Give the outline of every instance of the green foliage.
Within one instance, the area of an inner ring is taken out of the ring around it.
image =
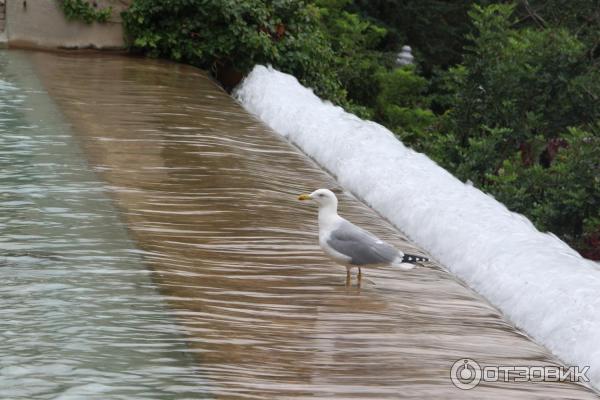
[[[589,107],[594,99],[579,90],[578,80],[591,73],[591,67],[585,63],[585,49],[578,39],[565,30],[512,29],[512,6],[495,5],[485,8],[475,7],[471,13],[478,36],[472,36],[473,45],[468,48],[469,52],[465,57],[464,65],[468,73],[464,75],[458,91],[459,95],[454,105],[456,130],[462,132],[464,144],[471,136],[478,136],[479,126],[484,126],[508,128],[512,130],[511,139],[516,146],[531,136],[541,135],[548,138],[554,137],[570,126],[595,122],[600,114],[598,107]]]
[[[441,151],[439,137],[434,138],[431,155],[461,178],[471,180],[478,186],[494,195],[511,209],[526,214],[540,229],[554,232],[586,254],[592,254],[592,235],[599,235],[600,181],[600,145],[598,124],[600,113],[597,103],[600,93],[598,69],[590,60],[585,46],[575,35],[562,28],[537,29],[532,27],[518,27],[514,18],[514,6],[500,4],[484,7],[475,6],[470,13],[475,28],[462,64],[447,71],[440,86],[445,92],[438,101],[448,109],[442,119],[443,130],[451,132],[443,142],[447,151]]]
[[[256,64],[271,64],[282,71],[293,74],[304,84],[314,89],[317,94],[340,103],[346,102],[345,92],[336,75],[334,53],[324,34],[319,28],[318,8],[296,1],[272,1],[250,0],[242,2],[227,0],[136,0],[123,16],[131,47],[155,56],[165,57],[213,70],[223,70],[232,69],[245,74]]]
[[[592,58],[600,58],[600,37],[598,33],[600,30],[600,3],[596,0],[521,0],[517,10],[522,24],[539,27],[568,29],[573,34],[577,36],[585,45],[588,50],[588,55]]]
[[[549,230],[576,246],[587,256],[599,258],[600,247],[594,248],[593,238],[600,239],[600,174],[600,137],[577,129],[570,129],[561,140],[553,142],[555,154],[548,168],[538,163],[524,169],[521,153],[517,153],[504,161],[497,174],[490,174],[488,187],[492,188],[498,199],[513,210],[529,215],[541,230]]]
[[[377,116],[380,121],[399,135],[405,143],[422,150],[431,138],[427,137],[432,126],[436,122],[436,118],[432,111],[428,109],[429,105],[428,97],[424,96],[428,83],[426,79],[416,74],[414,66],[408,66],[388,71],[382,72],[377,75],[379,86],[379,93],[377,97]]]
[[[471,31],[470,21],[467,12],[473,4],[488,4],[490,0],[456,0],[450,1],[428,0],[404,0],[400,1],[380,0],[355,0],[354,7],[362,13],[380,22],[390,30],[388,45],[390,50],[398,51],[401,44],[408,44],[412,46],[421,62],[422,67],[428,75],[437,67],[448,67],[462,61],[463,47],[467,41],[466,35]]]
[[[331,45],[335,55],[335,67],[337,75],[344,88],[347,90],[348,98],[353,104],[359,104],[367,108],[368,116],[372,116],[378,89],[377,75],[380,71],[385,70],[384,65],[391,56],[381,52],[379,48],[387,35],[387,30],[381,26],[363,18],[357,14],[346,11],[346,7],[350,4],[351,0],[319,0],[314,3],[318,7],[320,26]]]
[[[109,7],[101,9],[97,9],[85,0],[60,0],[60,5],[63,12],[68,20],[79,20],[89,24],[95,22],[104,23],[108,21],[112,14],[112,7]]]

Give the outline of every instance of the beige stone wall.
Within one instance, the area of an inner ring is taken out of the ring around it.
[[[6,0],[6,38],[10,47],[72,48],[88,48],[111,49],[122,48],[124,44],[120,12],[129,6],[130,0],[94,0],[100,8],[113,6],[113,15],[107,23],[100,24],[96,23],[88,24],[77,21],[68,21],[60,8],[59,0]]]

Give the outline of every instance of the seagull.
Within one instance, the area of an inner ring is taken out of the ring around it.
[[[324,252],[336,262],[345,266],[347,270],[346,285],[350,284],[352,268],[358,267],[358,285],[362,276],[361,267],[374,266],[389,266],[396,267],[402,270],[408,270],[414,268],[415,264],[429,261],[428,258],[404,253],[365,230],[355,225],[337,214],[338,200],[334,193],[327,189],[319,189],[309,194],[302,194],[297,198],[302,201],[315,201],[319,207],[318,219],[319,231],[319,243]]]

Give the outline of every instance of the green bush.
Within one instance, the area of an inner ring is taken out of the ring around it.
[[[513,18],[514,7],[507,5],[494,5],[484,8],[476,6],[470,14],[476,29],[461,65],[450,69],[444,76],[445,93],[440,101],[448,108],[442,119],[443,130],[452,132],[441,141],[439,136],[432,139],[432,156],[464,180],[469,179],[504,203],[511,209],[525,214],[541,229],[553,232],[589,256],[599,257],[593,243],[600,230],[599,220],[600,174],[599,108],[596,103],[600,97],[599,72],[589,56],[585,45],[574,35],[562,28],[547,28],[517,27]]]
[[[376,113],[378,120],[392,130],[407,144],[419,149],[425,149],[431,140],[430,136],[432,127],[437,119],[429,107],[429,99],[424,95],[428,86],[428,80],[416,74],[414,66],[406,66],[389,71],[381,72],[377,75],[379,86]]]
[[[96,22],[103,23],[108,21],[112,14],[112,7],[97,9],[85,0],[60,0],[60,5],[63,12],[68,20],[79,20],[89,24]]]
[[[451,1],[429,0],[404,0],[400,1],[382,0],[355,0],[353,7],[362,13],[381,22],[390,32],[389,37],[395,39],[387,43],[391,50],[399,50],[396,46],[398,42],[411,45],[423,69],[428,77],[437,68],[446,68],[461,62],[463,55],[463,47],[468,41],[466,36],[472,29],[471,22],[468,15],[468,11],[473,4],[485,5],[491,2],[490,0],[455,0]]]
[[[298,1],[271,1],[249,0],[241,2],[230,0],[136,0],[123,16],[125,26],[131,48],[143,51],[152,56],[163,57],[192,64],[215,72],[230,70],[245,74],[256,64],[271,64],[282,71],[293,74],[304,84],[314,89],[316,93],[333,101],[343,103],[345,99],[345,92],[337,77],[333,50],[319,27],[317,8]]]
[[[529,26],[534,26],[548,28],[558,28],[567,29],[585,44],[588,49],[588,55],[592,58],[596,58],[600,57],[600,49],[598,45],[598,33],[600,30],[600,19],[599,4],[597,0],[529,0],[527,1],[518,1],[518,8],[517,10],[520,22]]]
[[[385,65],[390,63],[392,55],[381,51],[380,49],[388,34],[386,29],[372,21],[367,20],[356,14],[345,10],[353,2],[350,0],[319,0],[315,3],[318,8],[320,25],[335,54],[335,65],[336,73],[343,87],[347,90],[348,98],[353,104],[357,104],[367,108],[368,117],[372,117],[379,89],[377,76],[380,72],[385,70]]]
[[[509,128],[512,132],[509,139],[515,147],[532,136],[541,135],[547,138],[555,137],[569,126],[591,124],[600,116],[600,109],[590,106],[594,99],[581,90],[580,80],[591,73],[592,68],[585,60],[585,47],[573,36],[564,30],[537,30],[528,28],[517,30],[512,28],[512,7],[498,5],[485,8],[476,7],[471,14],[478,33],[472,37],[473,42],[463,64],[467,73],[462,75],[454,107],[455,130],[461,132],[463,144],[471,137],[481,135],[480,126]],[[593,84],[591,80],[585,78],[586,84]]]
[[[577,129],[571,129],[560,140],[552,141],[552,163],[547,168],[538,163],[524,169],[521,153],[516,153],[510,158],[505,160],[497,174],[489,175],[490,183],[488,187],[492,188],[497,198],[513,210],[529,215],[540,229],[551,231],[577,247],[584,255],[598,259],[600,255],[600,247],[594,241],[600,239],[600,137]]]

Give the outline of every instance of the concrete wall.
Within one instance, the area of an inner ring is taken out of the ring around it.
[[[59,0],[6,0],[6,28],[5,35],[9,47],[71,48],[88,48],[111,49],[122,48],[124,44],[120,12],[128,7],[130,0],[94,0],[100,8],[113,6],[113,15],[107,23],[100,24],[96,23],[88,24],[77,21],[68,21],[60,8]]]
[[[0,0],[0,32],[4,32],[5,28],[5,14],[6,16],[5,8],[6,10],[5,0]]]

